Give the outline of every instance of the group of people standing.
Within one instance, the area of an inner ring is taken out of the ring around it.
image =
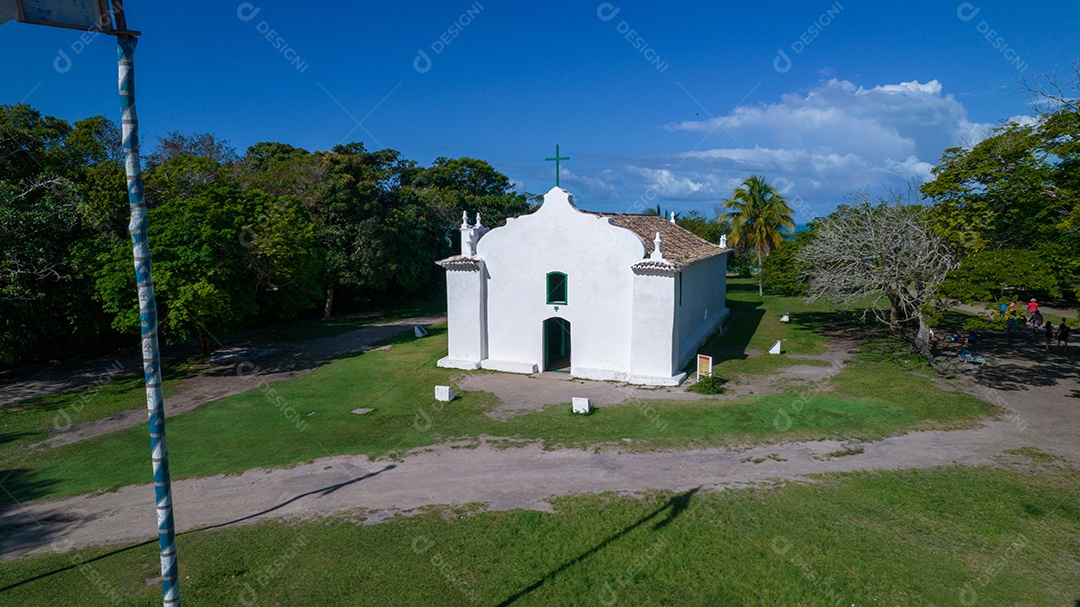
[[[1058,346],[1065,352],[1068,344],[1068,340],[1071,330],[1065,319],[1056,327],[1049,321],[1045,321],[1039,309],[1039,305],[1036,299],[1032,298],[1027,304],[1026,325],[1032,328],[1033,335],[1037,340],[1042,329],[1046,351],[1050,351],[1053,345],[1053,341],[1056,337]],[[1003,302],[999,305],[1001,314],[1006,317],[1006,327],[1008,332],[1020,331],[1019,322],[1025,317],[1019,310],[1018,303],[1014,301],[1009,304]]]

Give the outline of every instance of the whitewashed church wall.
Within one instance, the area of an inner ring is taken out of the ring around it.
[[[673,376],[675,317],[674,313],[676,280],[672,273],[640,273],[634,275],[633,316],[634,328],[631,347],[631,372],[635,379],[647,378],[664,379]],[[656,380],[647,383],[664,383]]]
[[[448,356],[439,361],[439,366],[455,368],[475,369],[480,367],[480,362],[487,357],[486,346],[485,299],[486,281],[483,280],[485,270],[482,263],[475,269],[451,269],[446,272],[447,288],[448,343]]]
[[[678,322],[677,337],[677,368],[681,370],[697,353],[699,348],[704,342],[726,319],[729,313],[726,304],[726,285],[727,253],[686,265],[681,272],[681,296],[676,292],[676,302]]]

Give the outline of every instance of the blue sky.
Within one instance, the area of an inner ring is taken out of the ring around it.
[[[143,32],[136,57],[139,113],[145,152],[167,131],[212,132],[241,151],[257,141],[281,141],[313,150],[360,140],[370,149],[392,148],[425,165],[440,156],[484,158],[530,193],[543,193],[554,184],[554,145],[572,159],[563,163],[562,182],[581,207],[616,212],[652,206],[712,213],[743,177],[760,173],[777,183],[798,205],[798,221],[830,212],[851,190],[895,186],[925,179],[945,148],[979,140],[994,123],[1033,113],[1018,81],[1057,70],[1062,73],[1079,57],[1080,3],[1048,0],[1029,7],[1016,2],[982,1],[689,3],[671,8],[641,1],[520,3],[493,0],[375,3],[350,2],[316,3],[317,8],[281,1],[164,3],[127,0],[128,25]],[[0,26],[0,104],[25,102],[44,112],[70,120],[98,114],[119,120],[114,40],[72,31],[9,22]]]

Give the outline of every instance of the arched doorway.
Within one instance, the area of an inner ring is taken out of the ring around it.
[[[571,364],[571,327],[570,322],[562,318],[550,318],[545,320],[543,324],[544,336],[544,371],[570,372]]]

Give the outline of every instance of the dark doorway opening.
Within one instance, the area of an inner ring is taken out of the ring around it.
[[[570,373],[571,363],[571,327],[569,321],[561,318],[550,318],[545,320],[543,325],[544,333],[544,370]]]

